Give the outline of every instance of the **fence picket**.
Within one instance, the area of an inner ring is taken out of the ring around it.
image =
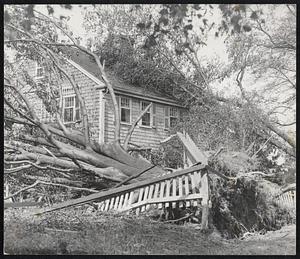
[[[142,200],[144,189],[145,188],[140,188],[138,199],[138,203],[137,201],[138,205]],[[136,215],[139,215],[140,211],[140,208],[137,208],[136,211]]]
[[[189,195],[189,181],[188,176],[184,176],[185,186],[185,196]],[[188,201],[186,201],[186,207],[190,207],[190,202]]]
[[[183,195],[183,181],[182,177],[179,177],[178,182],[179,180],[179,197],[182,197]],[[183,207],[183,203],[181,200],[179,203],[179,207],[182,208]]]
[[[114,209],[113,208],[115,198],[113,197],[110,201],[109,211],[110,210]]]
[[[166,196],[167,198],[170,197],[170,189],[171,187],[170,180],[167,180],[166,183]],[[169,202],[165,203],[165,208],[168,208],[169,207],[169,203],[167,203]]]
[[[149,187],[147,186],[145,189],[145,191],[144,196],[142,200],[145,201],[147,200],[148,196]],[[144,206],[141,207],[141,212],[144,212],[146,207]]]
[[[174,178],[172,182],[172,196],[175,197],[176,195],[176,187],[177,189],[176,182],[176,178]],[[176,208],[176,202],[173,202],[172,204],[172,208]]]
[[[149,191],[148,196],[148,200],[151,200],[153,195],[154,187],[154,185],[151,185]],[[146,209],[147,211],[150,207],[149,203],[147,206],[146,204]]]
[[[157,198],[159,193],[159,186],[160,186],[158,182],[156,185],[155,183],[155,189],[153,198]],[[156,208],[157,206],[155,203],[154,207]]]
[[[102,203],[101,201],[99,205],[98,203],[98,208],[100,211],[104,211],[105,205],[105,201],[102,201]]]
[[[109,205],[110,199],[106,199],[108,200],[105,200],[105,204],[104,211],[108,211],[109,207]]]
[[[129,198],[129,193],[127,192],[124,197],[124,202],[122,208],[125,208],[127,206]]]
[[[118,209],[119,211],[122,207],[124,199],[124,195],[123,193],[120,197],[119,206],[118,204]]]
[[[199,184],[197,172],[195,171],[196,172],[192,173],[195,184],[195,192],[193,193],[199,193]],[[194,206],[195,208],[198,204],[196,199],[194,202]]]
[[[160,199],[164,197],[164,192],[165,182],[161,182],[160,194],[159,198],[160,196]],[[163,204],[161,203],[160,204],[159,202],[158,207],[160,210],[163,206]]]
[[[119,198],[121,197],[117,196],[115,200],[115,203],[113,209],[116,210],[118,209],[119,202]]]

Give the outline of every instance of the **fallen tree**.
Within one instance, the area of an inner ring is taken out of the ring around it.
[[[100,60],[99,56],[78,44],[77,42],[60,22],[47,17],[35,10],[29,10],[30,6],[14,6],[6,9],[5,38],[5,46],[13,49],[16,53],[19,65],[23,66],[31,60],[37,60],[48,68],[46,77],[46,81],[38,81],[26,71],[29,67],[22,70],[6,58],[5,63],[5,75],[4,88],[5,116],[4,123],[5,129],[4,160],[5,164],[4,175],[17,177],[22,174],[26,174],[26,169],[51,170],[66,179],[63,181],[72,185],[71,177],[74,183],[74,175],[79,173],[92,175],[97,178],[108,181],[120,182],[145,170],[151,168],[141,179],[146,179],[152,174],[163,173],[162,169],[155,167],[145,160],[131,156],[128,152],[130,138],[138,122],[151,106],[146,107],[137,118],[127,135],[123,144],[120,140],[120,118],[119,109],[113,86],[107,78],[105,70],[105,62]],[[110,143],[100,143],[91,138],[90,123],[85,101],[75,79],[66,69],[66,56],[62,55],[60,47],[72,48],[85,53],[93,58],[98,67],[99,71],[113,102],[115,123],[114,141]],[[64,79],[70,84],[76,95],[80,108],[82,130],[66,127],[61,118],[62,110],[62,97],[60,93]],[[54,121],[46,122],[39,117],[35,107],[35,99],[28,93],[30,89],[35,92],[35,98],[39,98]],[[68,38],[68,43],[63,43],[56,40],[63,35]],[[38,184],[48,184],[48,182],[38,180],[30,186],[34,187]],[[35,24],[30,28],[23,25],[24,21],[31,25]],[[53,181],[53,185],[61,184]],[[27,178],[33,180],[31,176]],[[50,33],[41,33],[46,31]]]

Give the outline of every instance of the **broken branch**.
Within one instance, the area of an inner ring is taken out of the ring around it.
[[[129,149],[128,148],[128,144],[133,132],[135,128],[138,123],[142,118],[148,111],[152,106],[152,101],[140,114],[136,119],[132,125],[131,126],[125,138],[123,147],[124,147],[125,150]]]

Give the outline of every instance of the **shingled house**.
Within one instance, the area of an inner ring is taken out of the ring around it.
[[[151,91],[140,86],[136,86],[126,83],[118,78],[113,72],[106,68],[105,70],[108,78],[113,86],[117,99],[119,105],[121,121],[121,143],[123,143],[125,137],[130,127],[143,109],[151,102],[153,103],[152,107],[142,118],[136,128],[131,138],[130,142],[139,146],[145,146],[153,148],[158,147],[161,141],[170,135],[170,129],[177,121],[185,109],[172,97],[166,95],[159,92]],[[101,143],[112,141],[114,137],[114,119],[113,104],[109,93],[102,79],[98,68],[94,60],[86,54],[76,50],[67,50],[68,59],[66,63],[66,69],[75,79],[80,89],[81,94],[85,101],[89,119],[92,137]],[[62,83],[63,109],[63,120],[66,125],[71,124],[79,120],[81,115],[78,102],[74,91],[71,85],[67,80]],[[30,73],[37,79],[43,78],[45,71],[43,67],[34,61],[34,65],[30,66]],[[34,99],[36,110],[40,118],[44,120],[50,119],[49,115],[42,106],[42,102],[36,98]]]

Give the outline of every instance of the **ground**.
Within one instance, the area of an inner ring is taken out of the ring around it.
[[[192,255],[289,255],[296,254],[296,229],[295,225],[286,226],[276,231],[268,232],[264,235],[257,234],[246,236],[242,239],[235,239],[227,240],[223,238],[215,231],[210,231],[206,233],[201,232],[198,225],[194,224],[177,225],[168,223],[160,223],[141,216],[94,212],[88,214],[86,210],[72,209],[67,209],[39,216],[32,216],[30,210],[8,208],[4,213],[4,248],[6,253],[11,254],[141,254]]]

